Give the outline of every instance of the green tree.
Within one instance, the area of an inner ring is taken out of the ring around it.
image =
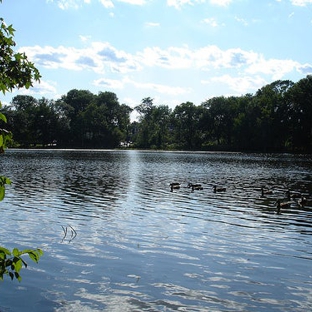
[[[178,145],[181,148],[190,150],[199,149],[201,148],[201,138],[199,126],[199,122],[201,113],[201,108],[197,107],[191,102],[187,102],[176,106],[173,112],[174,120],[174,125],[175,139]]]
[[[255,141],[259,144],[255,144],[257,148],[262,151],[274,151],[284,149],[287,133],[288,126],[284,114],[287,109],[284,95],[291,86],[291,82],[287,80],[283,81],[278,80],[259,89],[253,98],[254,106],[257,111],[257,118],[254,124],[257,130],[254,135]]]
[[[38,102],[34,97],[26,95],[16,95],[12,100],[11,104],[11,108],[8,123],[9,128],[14,134],[14,141],[19,145],[23,147],[28,147],[32,144],[38,142],[36,130],[35,126],[36,118],[36,113]]]
[[[135,143],[137,147],[149,148],[158,149],[166,149],[171,142],[170,137],[170,132],[171,116],[172,112],[167,105],[163,105],[155,106],[152,98],[148,97],[142,100],[141,104],[134,108],[139,114],[139,123],[133,123],[131,130],[135,132],[134,139]]]
[[[85,146],[89,147],[104,148],[114,148],[119,146],[120,142],[126,140],[127,136],[128,127],[130,123],[130,116],[131,108],[125,105],[120,105],[116,94],[111,92],[105,91],[107,92],[100,92],[81,114],[81,125],[83,125],[85,131],[84,136]]]
[[[221,96],[212,98],[203,103],[202,106],[208,109],[210,117],[210,127],[208,127],[212,140],[216,142],[218,146],[219,145],[224,145],[231,146],[232,142],[233,128],[233,119],[236,114],[236,110],[235,106],[236,102],[234,97],[228,98]]]
[[[150,129],[151,127],[150,136],[150,141],[151,147],[161,149],[166,149],[168,145],[170,142],[169,133],[171,122],[171,116],[172,112],[170,108],[166,105],[160,105],[156,107],[155,106],[151,113],[151,124]]]
[[[150,143],[151,130],[152,110],[153,112],[155,105],[154,107],[153,99],[149,97],[142,99],[141,104],[135,107],[135,109],[139,114],[139,125],[138,132],[136,135],[136,145],[139,147],[145,148],[149,148],[151,144]]]
[[[68,109],[64,110],[67,115],[66,117],[68,121],[69,128],[69,132],[67,134],[67,143],[72,147],[85,147],[85,141],[87,129],[86,128],[87,122],[83,119],[83,114],[86,109],[88,105],[94,102],[95,98],[94,94],[87,90],[82,90],[72,89],[65,95],[61,97],[61,102],[62,102],[68,105]]]
[[[252,150],[253,148],[254,124],[255,116],[253,116],[253,111],[251,107],[251,104],[253,96],[252,94],[247,94],[236,98],[237,106],[237,112],[234,118],[233,123],[233,145],[234,149],[241,150]]]
[[[1,27],[0,30],[0,90],[4,94],[8,91],[12,91],[13,88],[31,87],[34,80],[39,82],[40,76],[39,71],[35,68],[33,63],[29,62],[26,55],[22,53],[15,53],[13,49],[15,43],[13,39],[14,31],[12,25],[6,26],[3,19],[0,18]],[[0,279],[3,279],[3,275],[8,275],[12,279],[16,278],[20,281],[21,280],[20,271],[23,266],[27,267],[27,263],[23,260],[22,256],[28,254],[33,261],[38,262],[43,253],[40,249],[19,251],[16,247],[12,252],[3,247],[0,247]],[[0,128],[0,151],[3,152],[5,150],[7,142],[11,135],[7,130]],[[10,184],[10,180],[4,176],[0,176],[0,200],[4,199],[6,185]],[[0,113],[0,118],[1,126],[7,122],[7,120],[4,114]]]
[[[295,84],[288,90],[287,95],[289,102],[289,114],[288,118],[291,125],[291,136],[290,140],[291,146],[294,151],[312,151],[312,76],[308,75],[307,77],[300,80]]]

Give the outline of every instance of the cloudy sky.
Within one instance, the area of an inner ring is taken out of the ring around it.
[[[312,0],[26,0],[3,0],[0,9],[1,15],[7,24],[12,24],[16,30],[15,38],[18,50],[24,51],[40,71],[42,76],[41,83],[36,85],[30,90],[17,90],[10,94],[0,97],[2,101],[8,103],[16,94],[29,94],[37,98],[57,99],[72,89],[84,89],[96,94],[100,91],[110,91],[116,94],[120,102],[133,107],[141,103],[142,98],[149,97],[154,98],[154,104],[165,104],[172,108],[176,105],[189,101],[197,105],[214,96],[242,95],[248,93],[254,93],[263,86],[274,81],[287,79],[296,82],[312,72]]]

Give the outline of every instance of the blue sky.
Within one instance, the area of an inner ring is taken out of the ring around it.
[[[15,37],[17,49],[26,53],[40,71],[42,76],[41,83],[28,90],[17,90],[0,98],[4,103],[8,103],[16,94],[27,94],[39,98],[57,99],[72,89],[84,89],[96,94],[100,91],[110,91],[116,94],[120,103],[133,107],[141,103],[142,98],[149,97],[154,98],[154,104],[164,104],[172,108],[179,104],[189,101],[197,105],[214,96],[242,95],[248,93],[254,93],[263,86],[277,80],[289,80],[296,82],[312,73],[312,0],[134,0],[4,0],[0,5],[1,15],[7,24],[12,24],[16,30]]]

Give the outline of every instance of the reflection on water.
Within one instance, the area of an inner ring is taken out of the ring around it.
[[[40,247],[46,252],[38,265],[31,263],[22,273],[22,283],[6,281],[1,285],[0,311],[229,311],[309,311],[312,305],[312,227],[312,182],[311,157],[304,155],[269,155],[229,153],[198,153],[115,151],[10,150],[0,158],[0,171],[14,182],[7,190],[7,196],[1,204],[0,237],[3,245],[7,247],[33,248]],[[303,208],[294,199],[289,207],[276,215],[276,200],[284,198],[287,189],[302,193],[309,200]],[[192,192],[187,186],[188,182],[201,183],[204,189]],[[213,185],[227,187],[225,193],[213,193]],[[170,182],[181,182],[181,188],[170,192]],[[261,197],[261,187],[272,189],[273,194]],[[62,229],[69,229],[66,237]],[[71,228],[78,236],[73,237]]]

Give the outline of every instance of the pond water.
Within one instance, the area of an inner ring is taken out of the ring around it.
[[[6,279],[0,283],[0,311],[251,311],[308,311],[312,309],[312,196],[312,158],[307,155],[219,153],[202,153],[83,150],[9,150],[0,157],[0,171],[14,182],[7,187],[6,198],[1,202],[0,245],[10,248],[41,248],[45,253],[37,265],[27,258],[28,268],[21,271],[22,283]],[[303,193],[308,200],[304,207],[293,200],[289,208],[282,209],[281,214],[276,214],[276,200],[284,198],[287,189]],[[186,186],[189,182],[202,184],[203,190],[192,190]],[[181,188],[170,192],[170,182],[181,182]],[[261,186],[272,189],[273,194],[261,196]],[[213,193],[213,185],[227,187],[225,192]]]

